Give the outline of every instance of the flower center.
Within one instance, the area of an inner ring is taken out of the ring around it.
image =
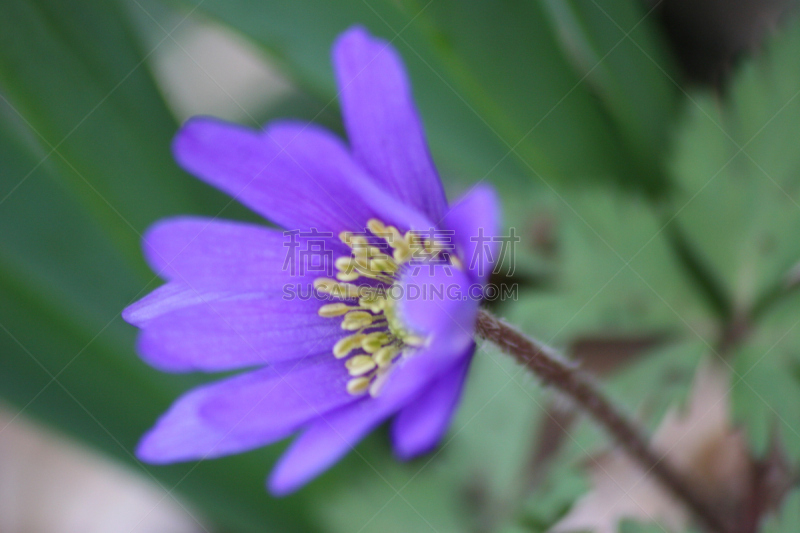
[[[347,391],[355,396],[367,392],[376,397],[393,366],[399,358],[425,344],[425,339],[410,330],[403,322],[397,311],[399,280],[401,267],[414,260],[443,258],[442,253],[445,249],[441,244],[412,231],[403,234],[395,227],[386,225],[379,220],[371,219],[366,225],[371,235],[343,232],[338,236],[351,250],[351,254],[335,259],[336,279],[319,278],[314,281],[314,287],[320,292],[343,301],[323,305],[318,312],[320,316],[328,318],[342,317],[341,329],[354,332],[335,343],[332,354],[338,359],[342,359],[351,377],[347,384]],[[455,256],[444,259],[457,264]]]

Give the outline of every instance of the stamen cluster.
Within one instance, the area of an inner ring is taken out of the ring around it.
[[[426,340],[406,327],[399,316],[391,287],[399,283],[401,268],[416,259],[431,260],[443,253],[443,247],[413,231],[402,233],[394,226],[388,226],[376,219],[370,219],[366,225],[372,237],[342,231],[339,237],[352,251],[350,255],[337,258],[334,264],[337,270],[336,279],[319,278],[313,283],[317,291],[345,301],[326,304],[317,311],[321,317],[342,317],[341,329],[354,332],[335,343],[333,353],[336,358],[345,360],[345,365],[351,377],[347,384],[347,391],[355,395],[367,392],[376,396],[395,362],[404,354],[423,345]],[[362,281],[360,285],[352,284],[358,280]]]

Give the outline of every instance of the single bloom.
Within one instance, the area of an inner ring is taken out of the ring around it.
[[[193,389],[177,400],[143,438],[136,453],[143,461],[161,463],[204,459],[242,452],[298,434],[271,474],[268,487],[276,495],[292,492],[332,465],[377,425],[392,417],[391,436],[396,456],[405,459],[432,450],[442,438],[456,408],[475,346],[473,338],[480,290],[493,261],[490,235],[496,235],[499,211],[493,190],[478,186],[449,207],[428,149],[403,66],[393,47],[356,26],[341,35],[333,47],[333,59],[349,147],[333,134],[313,125],[279,120],[258,131],[210,118],[193,118],[177,133],[173,148],[179,165],[284,229],[205,218],[183,217],[160,221],[145,234],[143,245],[148,264],[169,282],[123,311],[124,318],[141,329],[137,350],[150,365],[167,372],[245,372]]]

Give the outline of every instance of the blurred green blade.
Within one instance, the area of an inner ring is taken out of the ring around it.
[[[291,73],[299,84],[335,110],[339,107],[331,62],[331,46],[338,35],[353,24],[362,24],[374,33],[390,40],[400,51],[411,73],[415,98],[420,106],[427,133],[435,152],[437,164],[444,174],[455,176],[465,182],[473,182],[504,168],[518,172],[508,155],[508,148],[484,123],[482,117],[462,101],[461,90],[451,85],[440,57],[433,52],[417,22],[423,19],[401,9],[397,3],[385,0],[366,2],[359,0],[302,0],[270,2],[243,0],[181,0],[181,4],[192,14],[207,14],[241,32],[269,51],[278,62]],[[133,12],[155,13],[153,4],[170,0],[130,0],[129,9]],[[168,25],[161,32],[172,30]]]
[[[65,183],[52,164],[43,164],[9,195],[0,208],[0,349],[4,366],[0,378],[1,397],[35,415],[129,463],[136,463],[131,453],[141,435],[182,391],[197,383],[194,377],[164,375],[145,366],[133,352],[135,330],[122,322],[118,311],[154,285],[136,273],[98,224],[65,189]],[[220,461],[165,467],[138,466],[158,478],[165,487],[190,496],[203,515],[235,531],[261,531],[268,526],[277,531],[305,531],[313,529],[305,524],[306,514],[297,511],[304,500],[278,501],[265,494],[264,479],[279,450],[273,449]],[[35,166],[38,159],[5,128],[0,128],[0,171],[3,195]]]
[[[170,156],[170,142],[176,128],[143,64],[143,55],[134,47],[114,2],[11,1],[0,4],[0,218],[0,346],[4,368],[0,375],[0,394],[6,400],[158,478],[167,489],[189,495],[203,516],[231,531],[315,531],[304,495],[280,501],[268,496],[263,482],[280,449],[276,447],[227,459],[166,467],[144,467],[130,455],[141,435],[181,392],[198,382],[197,377],[165,375],[145,366],[133,352],[135,329],[121,322],[120,310],[159,284],[141,259],[140,234],[151,222],[165,215],[184,213],[220,214],[231,200],[180,172]]]
[[[61,169],[60,174],[81,201],[106,223],[118,242],[133,256],[138,256],[138,235],[154,220],[165,215],[214,205],[203,188],[177,169],[170,155],[170,141],[176,127],[155,89],[144,64],[144,58],[134,46],[113,2],[61,2],[57,0],[10,0],[0,4],[0,87],[11,105],[10,117],[29,127],[50,161]]]
[[[589,2],[542,0],[552,22],[565,55],[601,102],[607,113],[612,116],[637,165],[645,169],[658,163],[663,159],[671,118],[674,114],[677,101],[677,72],[656,28],[657,5],[645,10],[642,2],[627,0],[600,0]]]
[[[539,176],[546,180],[587,178],[626,182],[634,187],[656,189],[663,185],[659,162],[668,119],[675,102],[671,81],[629,39],[635,39],[658,62],[663,58],[646,19],[626,38],[632,19],[641,14],[632,0],[607,7],[609,14],[619,20],[625,32],[614,26],[609,38],[603,34],[613,22],[597,23],[597,13],[590,13],[588,38],[607,81],[597,85],[561,46],[552,20],[540,2],[509,2],[501,6],[480,0],[439,0],[432,2],[378,0],[374,2],[306,0],[287,2],[256,2],[245,0],[185,0],[191,8],[213,15],[267,47],[289,67],[300,81],[333,103],[336,95],[329,59],[330,45],[338,34],[352,24],[364,24],[374,33],[390,40],[400,51],[410,71],[415,93],[439,165],[475,180],[497,172],[496,165],[517,161],[515,173]]]
[[[524,167],[530,167],[544,178],[587,178],[626,182],[637,187],[652,188],[661,177],[658,164],[661,154],[651,146],[647,154],[631,142],[640,143],[641,135],[624,134],[632,122],[646,122],[650,116],[632,116],[656,108],[670,109],[673,104],[666,77],[653,75],[649,63],[620,60],[621,53],[633,45],[609,19],[604,27],[590,20],[597,27],[588,29],[577,24],[573,29],[594,53],[582,64],[575,63],[570,47],[561,41],[559,19],[551,17],[544,2],[510,2],[500,6],[478,0],[462,1],[433,2],[427,12],[432,13],[431,33],[437,49],[454,68],[451,72],[478,109],[522,159]],[[619,79],[634,76],[650,80],[659,90],[619,86]],[[665,122],[661,120],[646,125],[656,135],[663,135]],[[596,6],[581,3],[580,17],[596,15]],[[648,104],[630,107],[632,93]],[[631,15],[619,17],[617,8],[610,10],[628,26]],[[652,28],[645,19],[638,28],[642,34]],[[630,11],[635,11],[633,2],[625,2]]]

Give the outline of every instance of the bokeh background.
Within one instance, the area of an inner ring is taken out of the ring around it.
[[[605,437],[488,344],[480,347],[457,419],[446,441],[436,453],[405,464],[392,459],[385,432],[379,430],[326,474],[292,497],[275,500],[265,492],[264,478],[285,444],[229,458],[163,467],[140,464],[132,454],[139,437],[183,390],[210,379],[203,375],[166,375],[147,367],[134,353],[136,331],[121,320],[119,311],[161,283],[143,263],[140,236],[158,218],[186,213],[256,221],[255,215],[181,171],[172,160],[169,142],[183,119],[196,114],[214,115],[255,127],[282,116],[314,121],[342,133],[328,50],[337,34],[356,22],[393,42],[408,67],[433,154],[451,199],[481,180],[494,184],[503,199],[505,223],[523,238],[496,281],[519,284],[519,299],[491,304],[496,312],[596,372],[604,389],[657,436],[659,447],[723,505],[770,533],[800,531],[800,497],[792,490],[800,445],[800,271],[800,29],[790,0],[0,0],[0,532],[540,532],[575,527],[599,531],[684,531],[691,527],[681,509],[613,451]]]

